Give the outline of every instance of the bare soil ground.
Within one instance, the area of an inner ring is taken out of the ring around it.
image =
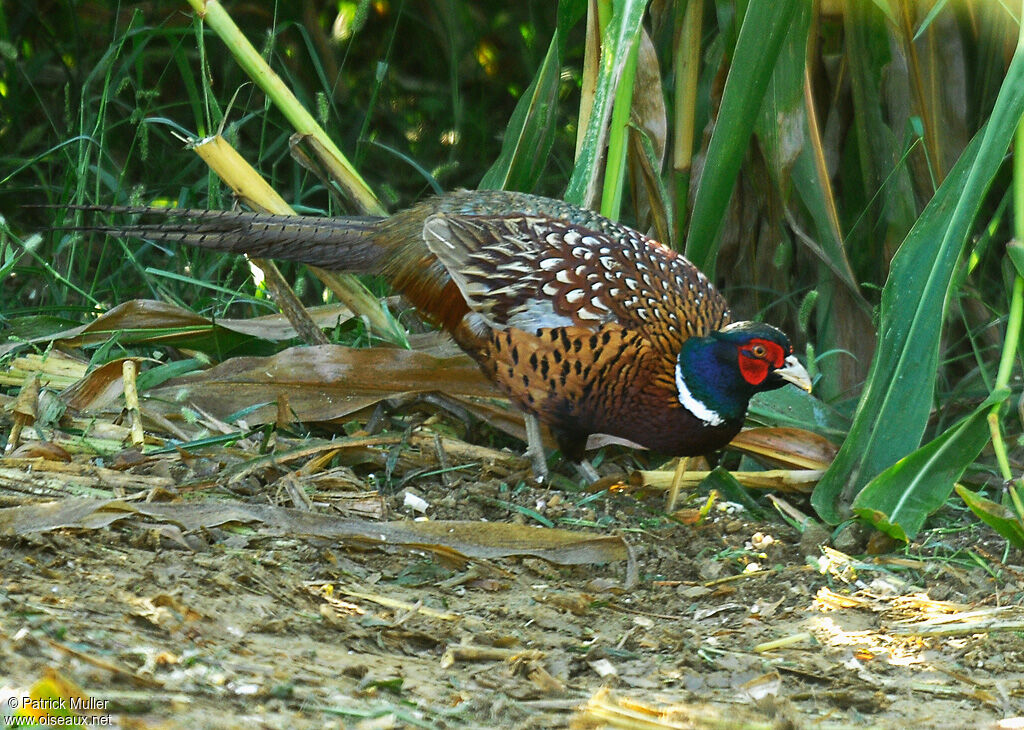
[[[802,534],[783,523],[755,524],[729,505],[716,505],[703,521],[686,525],[663,516],[661,495],[568,493],[525,485],[512,489],[473,473],[448,484],[430,480],[414,482],[430,520],[529,521],[528,510],[596,534],[622,534],[633,552],[630,560],[565,567],[528,556],[469,561],[433,548],[362,546],[356,543],[283,534],[239,523],[190,531],[136,514],[101,527],[49,529],[0,537],[0,688],[5,706],[47,676],[75,683],[102,708],[93,721],[138,728],[477,728],[642,727],[783,727],[978,728],[1024,714],[1024,558],[981,526],[934,530],[900,553],[856,559],[820,547],[829,534],[812,530]],[[258,483],[248,495],[237,489],[185,494],[156,490],[151,499],[267,504],[283,496],[261,492]],[[389,520],[415,519],[402,490],[382,497]],[[312,492],[312,510],[331,514],[331,505]],[[629,714],[633,724],[611,724]]]

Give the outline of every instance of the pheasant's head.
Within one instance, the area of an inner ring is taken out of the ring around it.
[[[694,337],[685,341],[678,356],[675,375],[679,403],[707,425],[718,425],[741,422],[745,415],[750,398],[756,393],[776,389],[790,382],[810,392],[811,382],[807,372],[797,360],[787,336],[779,330],[767,324],[755,322],[736,322],[706,337]]]

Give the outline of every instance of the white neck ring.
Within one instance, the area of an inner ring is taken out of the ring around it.
[[[675,371],[675,378],[677,389],[677,396],[680,404],[700,421],[705,426],[720,426],[726,421],[719,413],[709,407],[692,394],[685,381],[681,363],[677,360]]]

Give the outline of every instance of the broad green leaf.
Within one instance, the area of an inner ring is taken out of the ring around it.
[[[715,259],[721,226],[768,84],[784,41],[801,3],[797,0],[751,0],[742,23],[723,93],[722,102],[708,149],[705,164],[697,188],[686,248],[687,257],[714,280]]]
[[[985,193],[1000,165],[1024,108],[1024,56],[1018,46],[988,124],[972,140],[897,252],[882,294],[878,346],[850,434],[831,467],[814,492],[812,503],[820,515],[829,522],[838,522],[853,496],[870,480],[917,447],[924,432],[931,407],[938,363],[942,318],[953,271]],[[866,497],[857,501],[859,510],[887,509]]]
[[[874,4],[885,13],[886,16],[893,25],[897,25],[897,21],[895,13],[888,0],[873,0]]]
[[[913,37],[914,42],[918,41],[931,25],[934,20],[947,5],[948,0],[938,0],[928,13],[924,20],[920,24]]]
[[[601,214],[616,221],[619,218],[625,177],[630,124],[633,111],[633,92],[636,79],[637,65],[642,28],[638,28],[637,33],[629,43],[626,61],[619,79],[615,92],[608,134],[608,146],[604,170],[604,181],[600,209]]]
[[[205,359],[193,357],[181,360],[173,361],[156,366],[139,373],[136,383],[136,387],[139,392],[144,392],[151,388],[157,387],[168,380],[200,371],[209,364]]]
[[[0,344],[0,355],[5,355],[26,347],[29,343],[38,342],[59,338],[64,331],[80,326],[80,321],[56,316],[42,314],[8,318],[4,322],[4,339]]]
[[[816,290],[820,298],[814,343],[819,351],[840,350],[851,354],[825,360],[816,387],[817,394],[827,399],[846,393],[851,385],[862,381],[873,351],[874,329],[870,319],[871,308],[862,296],[843,243],[841,226],[831,187],[819,119],[808,119],[810,83],[805,87],[805,61],[811,16],[809,5],[802,5],[797,12],[780,51],[760,112],[755,132],[766,163],[780,196],[798,222],[793,228],[799,247],[809,251],[822,262]],[[800,202],[806,207],[806,214],[801,215]],[[809,224],[806,234],[801,229]]]
[[[805,69],[806,39],[810,21],[809,9],[801,8],[783,46],[763,104],[756,132],[770,169],[785,201],[791,200],[791,189],[807,209],[815,229],[810,241],[804,242],[829,268],[860,302],[864,302],[841,238],[837,216],[826,197],[830,181],[821,177],[827,176],[824,150],[811,140],[806,108],[804,73]],[[816,128],[815,133],[820,144],[821,130]]]
[[[991,406],[1006,399],[1010,390],[1005,389],[994,394],[972,413],[940,436],[894,464],[870,482],[858,495],[853,504],[854,512],[894,538],[906,541],[914,538],[923,525],[927,516],[942,506],[952,491],[954,484],[978,455],[990,438],[986,417]]]
[[[798,427],[831,437],[838,441],[846,436],[850,424],[848,419],[829,405],[797,388],[787,387],[781,389],[755,395],[748,410],[748,420],[761,425]]]
[[[1018,549],[1024,549],[1024,523],[1008,508],[1000,504],[987,499],[961,485],[956,485],[955,489],[958,494],[977,517],[991,527]]]
[[[557,116],[557,99],[560,77],[559,40],[557,30],[541,65],[529,87],[519,100],[505,130],[501,153],[498,158],[484,175],[479,184],[480,189],[503,189],[529,192],[533,190],[548,161],[554,139]]]
[[[789,197],[789,172],[797,157],[806,145],[806,133],[807,117],[805,112],[803,91],[807,36],[810,23],[811,5],[799,5],[786,32],[757,117],[754,130],[770,171],[785,200]]]

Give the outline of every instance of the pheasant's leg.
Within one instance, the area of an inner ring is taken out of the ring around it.
[[[531,461],[535,477],[539,481],[546,481],[548,474],[546,459],[539,422],[536,416],[527,413],[524,417],[527,439],[527,447],[526,454]]]
[[[577,464],[577,470],[580,475],[588,484],[592,484],[600,479],[600,475],[594,466],[586,458]]]
[[[675,509],[681,487],[682,479],[689,466],[690,457],[680,457],[666,498],[666,512],[671,514]]]

